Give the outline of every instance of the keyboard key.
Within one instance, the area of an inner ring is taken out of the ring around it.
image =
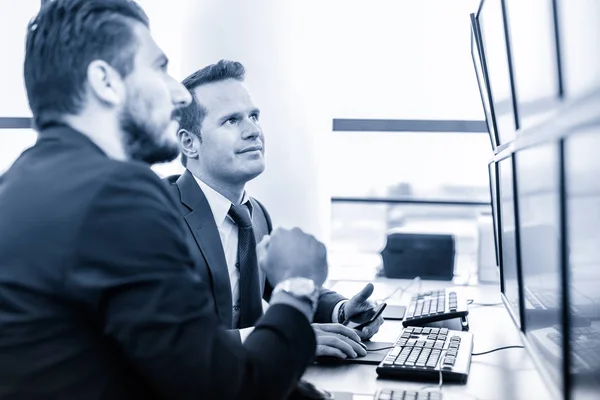
[[[448,335],[449,329],[447,328],[441,328],[439,333],[443,335]]]

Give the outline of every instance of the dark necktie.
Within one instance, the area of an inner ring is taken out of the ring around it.
[[[256,241],[248,208],[245,204],[241,205],[232,205],[229,211],[229,214],[238,227],[238,239],[237,262],[236,266],[240,270],[239,287],[240,314],[239,321],[239,329],[253,326],[262,314],[262,307],[258,269],[258,265],[256,251]]]

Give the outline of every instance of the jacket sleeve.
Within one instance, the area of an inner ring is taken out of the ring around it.
[[[211,398],[249,398],[278,399],[285,398],[312,359],[315,349],[314,333],[305,317],[293,307],[279,304],[271,306],[243,345],[219,326],[207,285],[195,274],[181,219],[164,183],[144,165],[122,164],[116,168],[96,196],[80,229],[77,246],[79,254],[65,275],[65,284],[75,300],[121,351],[128,361],[161,397],[186,399]]]
[[[332,314],[336,304],[341,301],[347,299],[336,292],[321,287],[317,309],[314,316],[314,323],[328,323],[332,322]]]

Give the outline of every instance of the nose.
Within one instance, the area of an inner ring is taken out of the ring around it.
[[[172,93],[172,99],[174,106],[178,109],[186,107],[191,104],[192,96],[190,92],[180,83],[173,79],[173,83],[171,91]]]
[[[242,132],[242,138],[245,139],[254,139],[257,137],[261,136],[262,132],[261,128],[253,121],[247,118],[244,128]]]

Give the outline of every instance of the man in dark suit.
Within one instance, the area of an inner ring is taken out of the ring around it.
[[[264,136],[259,123],[259,111],[244,83],[245,70],[242,63],[222,60],[193,73],[182,83],[193,95],[192,103],[181,111],[182,118],[178,137],[186,170],[182,175],[167,177],[176,198],[180,200],[180,211],[190,233],[190,246],[200,274],[210,283],[215,303],[215,311],[223,325],[232,329],[241,328],[240,335],[244,339],[261,312],[261,298],[268,300],[271,285],[260,272],[251,289],[244,290],[243,267],[237,258],[237,222],[228,212],[232,205],[241,205],[251,217],[252,226],[257,242],[271,231],[271,221],[266,209],[256,199],[249,197],[245,189],[246,184],[264,171]],[[379,318],[361,331],[355,331],[340,324],[344,319],[374,308],[368,299],[374,289],[370,284],[349,301],[334,292],[322,288],[313,327],[317,336],[317,354],[342,358],[364,356],[366,352],[360,342],[376,333],[383,320]]]
[[[270,282],[275,284],[269,309],[243,344],[227,335],[216,318],[209,286],[197,273],[186,240],[186,232],[168,188],[148,167],[149,163],[173,160],[178,153],[175,137],[178,126],[174,111],[191,103],[190,93],[166,73],[167,59],[150,35],[147,17],[134,2],[126,0],[57,0],[46,3],[28,26],[24,74],[29,101],[39,135],[36,145],[24,152],[2,178],[0,185],[0,382],[0,399],[153,399],[164,398],[195,399],[281,399],[287,397],[313,356],[316,344],[311,324],[320,286],[327,275],[325,246],[298,230],[276,230],[258,245],[258,260]]]

